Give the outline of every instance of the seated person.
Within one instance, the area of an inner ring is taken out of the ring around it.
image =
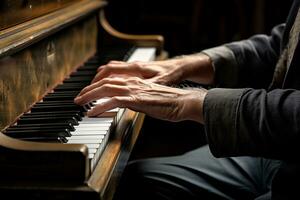
[[[118,107],[125,107],[148,115],[156,118],[175,122],[186,120],[191,120],[204,124],[208,145],[179,156],[169,157],[152,158],[133,161],[127,166],[118,191],[117,199],[246,199],[297,199],[300,167],[299,163],[300,105],[300,47],[299,42],[300,20],[299,0],[295,0],[286,23],[279,25],[273,29],[270,36],[262,35],[256,35],[247,40],[227,44],[203,51],[197,54],[182,56],[163,61],[125,63],[120,61],[112,61],[103,66],[99,67],[98,72],[91,85],[84,88],[74,101],[82,105],[94,100],[105,97],[111,97],[109,101],[100,104],[87,113],[91,116],[96,116],[108,110]],[[212,85],[213,89],[201,89],[185,90],[169,86],[187,79],[201,84]]]

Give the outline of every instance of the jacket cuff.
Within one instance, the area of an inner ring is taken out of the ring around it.
[[[215,72],[215,86],[218,87],[233,87],[237,85],[238,79],[237,81],[238,73],[238,67],[236,59],[234,54],[232,50],[225,46],[218,46],[220,47],[211,48],[203,51],[201,52],[205,54],[211,58]]]
[[[236,155],[238,148],[237,122],[237,113],[239,106],[240,99],[246,89],[225,89],[217,88],[209,90],[204,100],[204,105],[203,110],[205,129],[207,140],[211,151],[214,156],[219,157],[228,156],[232,156]]]

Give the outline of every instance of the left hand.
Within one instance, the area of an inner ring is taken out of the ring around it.
[[[126,107],[135,111],[142,112],[155,118],[171,121],[193,120],[198,122],[203,123],[203,102],[207,91],[204,89],[200,89],[186,90],[164,86],[135,77],[125,78],[118,78],[105,78],[86,87],[85,87],[75,99],[75,103],[83,105],[94,100],[106,97],[111,97],[108,101],[102,103],[95,106],[92,110],[88,112],[88,116],[97,116],[104,112],[118,107],[122,108]]]

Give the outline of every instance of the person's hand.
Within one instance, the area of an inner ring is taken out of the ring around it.
[[[98,68],[98,72],[94,79],[93,78],[92,84],[104,78],[109,77],[138,77],[142,79],[148,80],[148,81],[165,85],[169,85],[177,83],[182,80],[183,73],[182,70],[175,60],[169,60],[165,61],[140,62],[139,61],[128,63],[120,61],[110,61],[109,63]]]
[[[128,63],[120,61],[112,61],[105,65],[99,67],[98,72],[92,82],[92,84],[104,78],[111,77],[138,77],[142,79],[147,80],[151,82],[165,85],[169,85],[176,84],[184,80],[191,80],[199,83],[206,84],[211,84],[213,80],[214,73],[212,65],[209,57],[203,54],[197,54],[193,55],[161,61],[143,62],[134,62]]]
[[[75,103],[82,105],[101,98],[110,97],[109,100],[95,106],[92,110],[88,112],[88,116],[97,116],[104,112],[117,107],[123,108],[125,107],[135,111],[142,112],[150,116],[160,119],[172,121],[192,120],[203,123],[202,109],[204,98],[206,94],[206,90],[202,89],[184,90],[161,85],[135,77],[125,78],[114,78],[105,78],[86,87],[80,93],[75,99]]]

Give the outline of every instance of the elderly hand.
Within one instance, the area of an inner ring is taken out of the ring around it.
[[[92,110],[88,112],[88,116],[96,116],[108,110],[118,107],[122,108],[126,107],[135,111],[142,112],[150,116],[160,119],[172,121],[193,120],[202,123],[203,121],[202,110],[204,98],[206,94],[206,90],[202,89],[184,90],[161,85],[136,77],[124,78],[116,77],[114,78],[105,78],[99,81],[97,81],[83,89],[75,99],[75,103],[82,105],[101,98],[110,97],[109,100],[95,106]]]
[[[143,62],[134,62],[128,63],[120,61],[112,61],[105,65],[99,67],[98,72],[92,82],[95,83],[100,80],[104,78],[111,77],[138,77],[141,79],[147,80],[151,82],[165,85],[169,85],[176,84],[184,80],[189,80],[197,82],[203,84],[211,84],[213,81],[214,72],[213,69],[212,64],[208,56],[200,53],[188,56],[161,61]]]

